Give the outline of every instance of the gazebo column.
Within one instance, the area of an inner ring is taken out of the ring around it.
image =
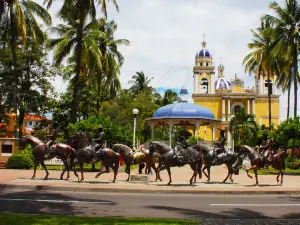
[[[198,143],[197,131],[200,129],[201,123],[201,122],[197,120],[195,126],[195,137],[197,141],[197,145]]]
[[[171,148],[172,140],[172,135],[173,123],[170,123],[169,121],[169,145]]]
[[[216,123],[213,123],[212,126],[212,141],[215,142],[216,138],[216,127],[217,129]]]
[[[155,125],[153,124],[150,125],[151,133],[151,139],[153,140],[155,137]]]

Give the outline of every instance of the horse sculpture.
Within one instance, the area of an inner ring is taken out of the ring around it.
[[[258,185],[258,179],[257,170],[264,167],[266,162],[265,163],[266,160],[256,151],[250,147],[246,145],[242,145],[241,147],[240,145],[240,150],[239,155],[245,153],[248,157],[250,161],[251,166],[250,167],[246,169],[247,176],[250,178],[254,178],[250,175],[249,174],[249,170],[253,170],[255,174],[255,177],[256,181],[255,186]],[[272,162],[270,164],[273,168],[279,171],[278,176],[277,174],[276,180],[278,185],[282,185],[283,183],[283,170],[285,170],[285,161],[286,151],[284,150],[273,156]],[[279,176],[281,176],[281,180],[279,183]]]
[[[222,153],[217,156],[217,161],[215,165],[220,165],[224,164],[226,165],[228,170],[228,174],[224,180],[223,181],[224,184],[228,179],[229,178],[233,184],[233,180],[232,178],[233,174],[238,175],[239,173],[239,169],[242,165],[243,159],[241,155],[239,157],[237,153],[229,152],[225,152],[227,153]],[[208,146],[200,143],[195,145],[191,147],[197,150],[203,156],[204,164],[205,164],[202,170],[202,171],[207,178],[208,178],[207,182],[211,181],[210,180],[210,168],[211,168],[214,155],[214,150],[212,149]],[[207,173],[206,174],[205,169],[207,169]],[[198,178],[201,179],[201,177]]]
[[[161,164],[158,168],[159,172],[165,169],[167,169],[169,177],[169,181],[168,185],[170,185],[172,181],[170,168],[173,167],[180,167],[189,164],[194,173],[193,174],[190,180],[190,185],[193,185],[193,181],[195,177],[196,177],[198,172],[201,173],[202,161],[200,153],[193,148],[184,149],[180,150],[182,151],[178,154],[183,156],[183,161],[179,163],[178,159],[174,158],[174,153],[172,148],[165,144],[157,141],[152,141],[154,142],[150,142],[149,148],[150,152],[150,155],[153,155],[154,153],[155,152],[159,154],[161,158]]]
[[[151,156],[148,149],[147,151],[146,149],[142,152],[136,152],[138,153],[134,154],[133,165],[142,164],[142,163],[146,163],[146,174],[149,174],[151,170],[152,167],[155,172],[156,176],[155,182],[158,180],[162,181],[160,174],[156,166],[155,167],[155,163],[159,163],[159,155],[156,153],[155,153]]]
[[[29,144],[31,145],[33,149],[34,163],[34,173],[31,179],[34,179],[36,175],[36,170],[38,163],[40,163],[44,169],[46,173],[46,175],[44,179],[48,179],[49,173],[45,165],[44,161],[52,159],[56,157],[62,160],[64,165],[64,169],[62,173],[61,174],[60,179],[63,179],[64,174],[67,169],[67,180],[70,176],[69,175],[70,166],[69,165],[69,161],[72,161],[76,157],[75,150],[71,147],[68,145],[60,143],[54,143],[48,150],[48,148],[44,142],[33,136],[22,136],[20,139],[20,145],[21,149],[25,149],[25,147]]]
[[[110,172],[109,168],[113,168],[114,174],[113,182],[115,182],[119,167],[119,165],[120,155],[112,150],[107,148],[98,150],[99,151],[95,152],[94,147],[87,135],[83,133],[78,133],[68,139],[68,143],[70,143],[75,149],[76,153],[76,157],[80,166],[81,174],[81,178],[80,182],[84,180],[83,169],[83,164],[86,163],[92,163],[101,162],[100,172],[96,175],[97,179],[101,174]],[[103,167],[105,167],[105,171],[102,170]],[[73,167],[74,166],[76,165],[72,163]]]

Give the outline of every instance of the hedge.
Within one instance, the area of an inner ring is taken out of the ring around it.
[[[29,169],[33,167],[34,165],[31,157],[27,155],[23,154],[16,154],[9,157],[9,158],[6,164],[6,168],[11,169]]]

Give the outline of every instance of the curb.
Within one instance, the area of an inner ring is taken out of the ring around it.
[[[117,193],[154,194],[206,194],[229,195],[273,195],[291,195],[300,194],[300,189],[272,190],[253,190],[256,188],[249,188],[234,190],[229,190],[218,188],[220,189],[211,190],[211,188],[185,189],[177,188],[163,189],[133,188],[125,189],[110,187],[97,187],[93,188],[89,187],[78,187],[62,186],[40,185],[34,185],[12,184],[0,184],[0,191],[7,190],[20,189],[30,191],[51,191],[86,192],[94,192]]]

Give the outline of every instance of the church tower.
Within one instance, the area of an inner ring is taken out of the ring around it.
[[[215,94],[214,81],[215,68],[213,64],[213,58],[209,51],[206,48],[206,44],[205,40],[203,40],[202,45],[202,50],[196,54],[195,61],[195,66],[193,67],[194,79],[194,86],[193,91],[194,93],[207,94]]]

